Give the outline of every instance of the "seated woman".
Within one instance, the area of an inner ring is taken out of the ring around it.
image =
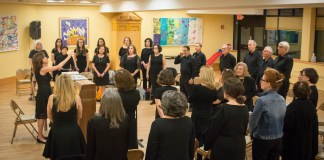
[[[74,84],[70,76],[66,75],[61,75],[56,78],[54,93],[48,98],[48,104],[47,113],[48,117],[53,124],[49,133],[47,142],[46,143],[43,154],[44,157],[52,159],[66,159],[74,157],[75,158],[85,158],[86,144],[81,130],[79,126],[79,121],[82,117],[82,105],[80,97],[77,94],[75,89]]]
[[[264,75],[261,79],[261,89],[264,91],[260,94],[260,98],[256,102],[256,104],[253,113],[250,118],[249,124],[249,128],[251,135],[253,139],[252,146],[252,155],[253,159],[279,159],[282,150],[282,146],[283,126],[286,109],[286,102],[284,98],[276,92],[283,83],[283,75],[274,69],[269,68],[264,71]]]
[[[155,100],[156,108],[155,119],[163,117],[164,115],[163,111],[161,107],[161,99],[164,92],[168,90],[172,90],[177,91],[177,88],[173,86],[171,86],[175,84],[175,78],[172,71],[169,69],[163,69],[158,76],[157,81],[158,84],[162,86],[158,88],[155,91],[154,95],[156,95]]]
[[[140,99],[140,94],[136,87],[135,81],[130,72],[124,69],[121,69],[116,72],[115,77],[115,83],[122,100],[123,107],[129,118],[130,123],[129,136],[129,144],[128,149],[136,149],[138,148],[137,129],[137,107],[139,103]]]
[[[113,89],[108,89],[103,95],[101,101],[99,112],[99,114],[90,119],[88,123],[87,136],[87,160],[103,159],[120,160],[127,160],[128,143],[129,131],[129,122],[128,117],[123,107],[123,106],[119,92]]]
[[[221,104],[219,108],[213,116],[206,133],[205,138],[204,145],[205,143],[204,149],[207,150],[211,149],[211,159],[217,159],[226,160],[224,159],[233,160],[241,160],[245,158],[245,149],[246,145],[245,140],[245,135],[249,116],[247,107],[244,103],[245,99],[243,95],[244,91],[244,87],[242,83],[237,77],[231,77],[227,78],[223,85],[224,94],[224,98],[229,102]]]
[[[292,102],[287,106],[286,114],[284,119],[284,123],[283,132],[284,133],[283,140],[283,145],[282,160],[295,160],[300,159],[307,160],[314,159],[313,152],[314,143],[316,144],[319,142],[315,142],[313,137],[314,133],[319,131],[314,128],[319,129],[313,124],[317,124],[317,117],[315,108],[312,102],[308,98],[310,93],[310,89],[308,83],[304,81],[299,81],[294,84],[293,88],[294,98]]]
[[[194,137],[195,139],[194,131],[194,127],[190,118],[185,115],[188,104],[185,94],[175,91],[170,90],[164,92],[161,102],[161,107],[165,117],[156,119],[152,124],[149,136],[148,141],[145,159],[148,160],[157,160],[155,159],[164,160],[192,160],[194,157]]]

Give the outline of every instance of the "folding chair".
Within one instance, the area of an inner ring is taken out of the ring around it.
[[[25,115],[21,109],[14,100],[11,100],[11,101],[10,105],[12,109],[16,115],[17,116],[14,123],[15,125],[11,142],[11,144],[13,144],[13,140],[16,134],[17,128],[18,125],[23,124],[34,138],[36,140],[37,140],[37,136],[34,135],[32,131],[34,131],[38,134],[37,130],[35,128],[32,124],[32,123],[37,122],[37,118],[36,120],[35,115]],[[32,130],[29,128],[28,127],[26,124],[30,124],[32,128]]]
[[[129,149],[127,154],[128,160],[143,160],[144,156],[144,152],[142,150],[138,149]]]
[[[18,94],[20,98],[20,90],[24,90],[23,89],[27,90],[27,89],[29,90],[31,82],[30,77],[30,70],[28,69],[17,69],[16,74],[16,94]],[[28,88],[20,88],[21,85],[25,85],[28,84]]]

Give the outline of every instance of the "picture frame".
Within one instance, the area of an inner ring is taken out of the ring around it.
[[[0,32],[0,52],[16,51],[19,50],[18,39],[18,31],[17,16],[13,15],[3,15],[5,16],[0,15],[0,25],[1,23]]]
[[[76,46],[78,39],[83,39],[85,43],[85,46],[87,46],[89,42],[89,25],[88,18],[72,18],[60,17],[59,20],[60,30],[59,32],[60,36],[59,36],[62,40],[63,41],[63,45],[70,46]]]

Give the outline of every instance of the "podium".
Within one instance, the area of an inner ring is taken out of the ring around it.
[[[82,113],[82,117],[80,121],[80,127],[83,133],[84,137],[88,136],[87,135],[87,128],[88,120],[92,117],[93,117],[96,111],[96,98],[95,100],[96,93],[95,88],[96,88],[94,83],[88,80],[77,80],[79,81],[75,81],[75,85],[77,92],[81,99],[83,109]]]

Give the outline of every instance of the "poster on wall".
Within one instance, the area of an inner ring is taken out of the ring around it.
[[[18,50],[18,31],[17,20],[16,16],[0,16],[0,52],[4,52]]]
[[[196,43],[202,43],[202,30],[203,22],[202,18],[153,18],[153,36],[154,42],[163,46],[172,45],[170,46],[192,45]]]
[[[88,45],[88,40],[89,42],[88,35],[88,18],[60,18],[60,39],[61,37],[63,41],[63,45],[65,45],[72,46],[77,44],[77,40],[79,39],[83,39],[85,43],[85,45]]]

